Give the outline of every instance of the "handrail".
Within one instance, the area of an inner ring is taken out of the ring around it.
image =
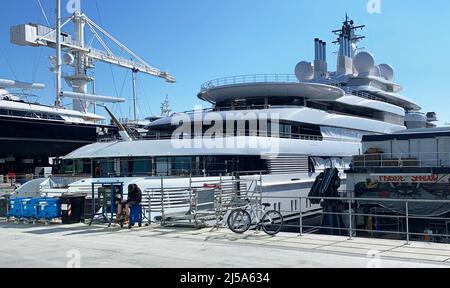
[[[200,133],[191,134],[187,133],[177,134],[172,134],[166,133],[163,135],[152,135],[142,136],[142,139],[151,140],[189,139],[201,138],[206,137],[212,138],[225,137],[237,137],[244,136],[265,137],[270,138],[276,136],[280,138],[294,139],[307,140],[313,140],[322,141],[325,137],[321,135],[315,135],[309,134],[299,133],[277,132],[272,135],[272,131],[252,130],[231,130],[225,129],[221,131],[214,131],[214,135],[210,135],[206,136],[204,132]]]
[[[409,153],[375,153],[353,156],[353,168],[394,168],[398,167],[419,168],[446,168],[450,167],[450,152],[413,152]]]
[[[334,233],[345,233],[351,240],[359,232],[366,234],[389,234],[402,236],[406,238],[406,244],[409,245],[413,236],[418,238],[421,237],[439,238],[446,243],[450,243],[450,219],[448,215],[444,216],[439,216],[417,215],[412,214],[412,204],[445,204],[450,206],[450,200],[420,199],[377,198],[353,197],[344,196],[340,197],[306,197],[300,196],[296,197],[290,196],[272,196],[264,195],[262,200],[266,201],[271,199],[296,201],[295,210],[282,209],[279,212],[286,214],[291,213],[295,213],[300,220],[298,224],[283,224],[286,228],[299,230],[301,236],[310,233],[316,233],[322,230],[331,231]],[[347,219],[345,227],[336,227],[326,226],[305,225],[303,222],[303,217],[308,216],[310,212],[305,210],[304,204],[312,200],[321,200],[330,203],[334,202],[342,204],[343,209],[339,212],[333,212],[318,210],[314,213],[326,216],[338,216],[343,219]],[[384,230],[385,228],[376,227],[372,228],[368,227],[364,229],[355,225],[357,219],[362,217],[376,219],[388,219],[401,221],[402,230],[399,223],[398,231],[392,230]],[[380,209],[374,212],[366,212],[358,211],[357,206],[358,201],[360,203],[395,203],[405,211],[401,212],[391,212],[390,214]],[[443,230],[435,230],[432,234],[415,232],[412,228],[411,220],[416,220],[439,221],[446,226]],[[347,191],[347,196],[354,191]],[[246,195],[245,198],[250,198]]]
[[[251,74],[247,75],[242,75],[227,77],[220,78],[209,81],[205,83],[201,86],[201,91],[206,91],[210,89],[232,85],[246,84],[265,83],[313,83],[330,85],[340,87],[340,83],[334,80],[326,78],[320,79],[315,79],[312,81],[299,81],[294,74]]]
[[[201,86],[201,90],[203,91],[211,89],[218,87],[232,85],[242,84],[263,83],[298,83],[296,76],[292,74],[256,74],[250,75],[242,75],[227,77],[220,78],[209,81],[205,83]]]

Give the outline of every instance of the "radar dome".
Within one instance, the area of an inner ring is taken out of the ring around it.
[[[379,67],[378,66],[374,66],[370,71],[370,76],[381,77],[381,72]]]
[[[74,63],[75,59],[74,55],[70,54],[71,53],[67,53],[62,56],[62,60],[63,64],[68,65],[72,65]]]
[[[312,64],[309,62],[303,61],[299,63],[298,63],[295,69],[295,74],[298,80],[301,81],[308,81],[313,79],[314,75],[314,68]]]
[[[387,80],[389,81],[393,81],[394,79],[394,70],[391,65],[385,64],[381,64],[378,66],[380,70],[381,76],[382,77]]]
[[[374,66],[375,64],[374,56],[371,53],[367,52],[359,52],[354,58],[354,66],[355,68],[359,74],[370,74],[370,72]]]

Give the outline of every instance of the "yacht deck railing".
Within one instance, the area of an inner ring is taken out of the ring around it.
[[[316,79],[312,82],[308,81],[300,82],[294,74],[250,74],[248,75],[242,75],[227,77],[220,78],[209,81],[205,83],[201,86],[201,90],[204,91],[220,87],[232,85],[246,84],[265,83],[310,83],[325,84],[340,87],[340,82],[329,79]]]
[[[340,82],[332,79],[327,78],[319,79],[315,79],[312,81],[299,81],[294,74],[251,74],[247,75],[242,75],[227,77],[220,78],[209,81],[205,83],[201,86],[201,91],[206,91],[211,89],[233,85],[247,84],[266,83],[312,83],[329,85],[341,88],[348,94],[360,97],[367,99],[379,101],[384,102],[388,102],[384,98],[374,95],[370,93],[361,91],[350,87],[343,87]]]
[[[430,153],[378,153],[353,156],[353,167],[356,168],[450,168],[450,153],[428,152]]]

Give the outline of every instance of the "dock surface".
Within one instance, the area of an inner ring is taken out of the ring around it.
[[[94,267],[161,268],[324,268],[398,268],[421,267],[428,268],[439,267],[450,268],[450,245],[442,244],[414,242],[409,245],[402,241],[358,238],[349,241],[346,237],[319,235],[298,236],[298,234],[282,233],[272,238],[262,233],[249,232],[242,235],[237,235],[226,229],[214,230],[209,229],[195,230],[176,228],[146,227],[129,230],[116,227],[92,226],[81,224],[67,226],[61,225],[37,226],[32,225],[1,222],[0,227],[0,268],[19,267],[45,267],[56,268],[75,267],[90,268]]]

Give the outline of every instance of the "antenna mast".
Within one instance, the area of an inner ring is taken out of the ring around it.
[[[56,40],[56,90],[55,107],[60,108],[61,108],[61,65],[61,30],[61,0],[56,0],[56,36],[55,34]]]

